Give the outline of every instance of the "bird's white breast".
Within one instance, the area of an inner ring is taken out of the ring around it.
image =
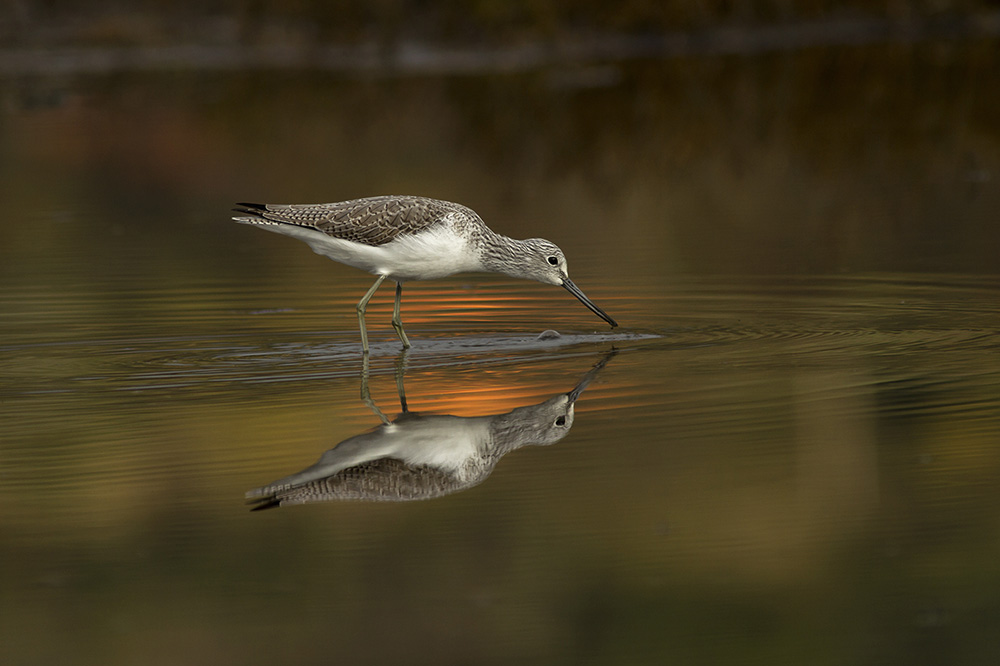
[[[446,415],[432,415],[410,423],[383,426],[383,431],[391,451],[390,456],[402,460],[410,465],[426,465],[449,471],[456,471],[465,465],[468,460],[480,454],[488,443],[488,420]]]
[[[390,242],[380,246],[372,246],[332,237],[313,229],[289,225],[264,226],[263,228],[303,240],[317,253],[344,264],[378,275],[385,275],[397,281],[419,280],[440,278],[460,272],[482,271],[477,250],[465,236],[456,233],[451,224],[442,224],[413,235],[400,235]]]
[[[379,261],[370,271],[377,274],[388,274],[392,279],[403,280],[436,279],[457,273],[481,270],[478,253],[466,237],[459,235],[449,225],[443,225],[414,235],[402,235],[380,247]]]

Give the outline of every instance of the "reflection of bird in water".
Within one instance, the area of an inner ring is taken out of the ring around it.
[[[542,239],[515,240],[492,231],[473,210],[459,204],[414,196],[381,196],[335,203],[294,205],[242,203],[235,210],[243,215],[232,219],[304,240],[318,254],[377,275],[377,280],[356,306],[364,354],[370,353],[364,317],[368,302],[386,277],[396,281],[395,304],[392,324],[405,349],[410,346],[400,319],[401,290],[403,281],[441,278],[460,272],[494,272],[564,287],[592,311],[614,328],[617,323],[588,298],[568,277],[567,263],[562,251],[552,242]]]
[[[476,417],[462,417],[450,415],[421,415],[404,411],[394,422],[383,417],[383,424],[368,432],[349,438],[323,454],[317,463],[299,472],[246,493],[255,510],[284,505],[337,500],[404,501],[433,498],[472,487],[485,480],[503,455],[522,446],[555,444],[567,434],[574,422],[574,405],[578,397],[611,357],[610,353],[585,375],[573,390],[537,404],[517,408],[504,414]],[[361,393],[367,394],[365,376]]]

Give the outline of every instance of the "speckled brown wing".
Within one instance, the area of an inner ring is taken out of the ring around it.
[[[251,499],[252,510],[266,509],[285,504],[354,500],[381,502],[398,502],[428,499],[438,497],[475,485],[484,479],[488,473],[472,479],[463,480],[442,470],[426,465],[413,466],[393,458],[383,458],[365,462],[341,471],[334,475],[297,486],[283,489]]]
[[[441,222],[449,212],[470,213],[465,207],[447,202],[415,196],[380,196],[326,204],[259,204],[241,203],[238,211],[258,218],[263,222],[296,225],[315,229],[332,237],[378,247],[391,241],[401,234],[412,234],[428,229]]]

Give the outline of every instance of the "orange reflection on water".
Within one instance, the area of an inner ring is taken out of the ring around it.
[[[496,320],[499,311],[522,320],[529,314],[552,307],[565,307],[567,312],[572,312],[578,304],[562,290],[556,290],[547,285],[526,283],[522,285],[512,280],[500,289],[493,288],[497,284],[490,284],[490,288],[464,288],[452,282],[422,282],[404,286],[401,308],[402,317],[405,325],[441,324],[443,312],[450,319],[449,323],[461,324],[463,316],[473,320]],[[378,322],[388,318],[392,310],[393,300],[390,289],[384,295],[378,295],[369,303],[367,316],[370,325],[379,326]]]
[[[574,388],[576,378],[568,377],[565,372],[558,373],[558,377],[550,380],[542,379],[535,372],[528,376],[512,376],[508,373],[494,374],[488,372],[468,375],[468,380],[464,381],[446,368],[435,370],[422,370],[408,374],[405,380],[405,386],[409,411],[424,413],[445,414],[467,417],[483,416],[508,412],[516,408],[539,403],[559,394],[568,392]],[[377,403],[382,406],[390,405],[395,398],[394,387],[380,381],[381,387],[371,387]]]

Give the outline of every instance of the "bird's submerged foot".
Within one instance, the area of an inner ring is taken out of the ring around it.
[[[412,346],[406,335],[401,323],[393,321],[393,326],[397,335],[402,343],[403,349],[408,349]]]
[[[394,309],[392,320],[393,327],[402,344],[404,349],[409,349],[411,345],[406,335],[402,325],[400,312],[401,306],[401,296],[402,288],[401,283],[397,282],[396,285]]]

